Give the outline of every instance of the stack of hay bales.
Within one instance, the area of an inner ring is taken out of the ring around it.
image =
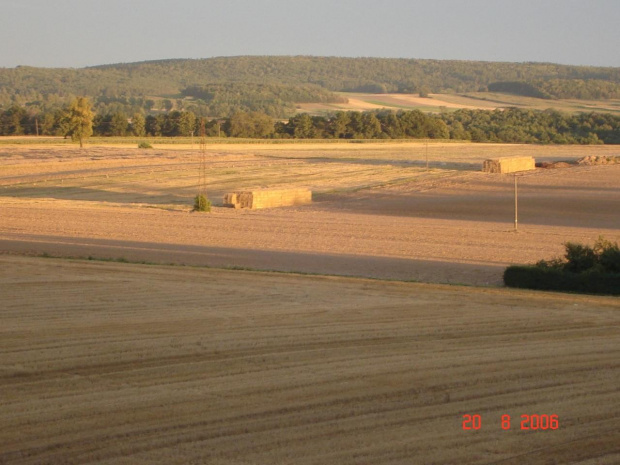
[[[577,163],[580,165],[597,165],[616,164],[620,164],[620,156],[587,156],[578,160]]]
[[[286,189],[284,190],[270,190],[242,191],[225,194],[223,201],[223,205],[227,207],[257,209],[300,205],[312,203],[312,194],[310,190],[306,189]]]
[[[490,173],[511,173],[523,171],[534,170],[535,168],[535,161],[533,157],[523,156],[525,157],[508,157],[485,160],[483,164],[483,171]]]

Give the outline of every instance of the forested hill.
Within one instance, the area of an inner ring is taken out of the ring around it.
[[[620,68],[586,67],[539,63],[515,63],[402,59],[317,57],[303,56],[247,56],[243,57],[225,57],[199,60],[167,60],[96,67],[89,69],[110,71],[142,80],[157,73],[170,84],[174,83],[178,86],[218,82],[236,82],[297,84],[315,84],[333,91],[358,91],[417,92],[422,87],[428,87],[430,91],[446,93],[484,90],[488,85],[497,82],[532,82],[554,80],[586,80],[607,81],[620,84]]]
[[[224,116],[236,110],[262,111],[273,116],[281,116],[294,112],[294,103],[338,101],[338,97],[331,91],[392,92],[412,93],[419,92],[454,93],[491,90],[547,98],[620,99],[620,68],[571,66],[543,63],[513,63],[400,59],[291,56],[243,56],[202,59],[180,59],[109,65],[78,69],[55,69],[24,67],[0,70],[0,108],[15,104],[33,106],[43,109],[66,102],[67,98],[77,95],[89,96],[100,111],[116,111],[120,105],[150,111],[160,98],[179,99],[190,96],[197,101],[198,113]]]

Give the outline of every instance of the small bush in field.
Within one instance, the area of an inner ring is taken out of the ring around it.
[[[141,142],[138,146],[138,148],[145,149],[151,149],[153,148],[151,144],[147,142]]]
[[[211,203],[205,195],[202,194],[198,195],[194,198],[194,211],[206,212],[210,212],[211,210]]]

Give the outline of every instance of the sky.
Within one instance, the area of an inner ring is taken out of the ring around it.
[[[620,0],[53,0],[0,0],[0,67],[28,66],[77,68],[105,64],[176,58],[206,58],[218,56],[259,55],[295,55],[447,59],[516,62],[550,62],[564,64],[620,67]]]

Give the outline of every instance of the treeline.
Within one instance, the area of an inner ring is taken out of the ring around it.
[[[77,95],[88,96],[98,113],[124,112],[128,114],[170,109],[191,111],[200,116],[229,117],[236,111],[258,111],[277,117],[293,115],[295,103],[335,101],[339,98],[331,92],[341,91],[415,93],[457,93],[493,90],[552,98],[602,99],[620,98],[620,68],[572,66],[543,63],[507,63],[398,59],[317,57],[304,56],[225,57],[197,60],[168,60],[103,66],[80,69],[57,69],[22,67],[10,69],[0,68],[0,110],[15,104],[44,112],[68,103]]]
[[[189,136],[200,132],[200,122],[197,116],[190,111],[171,111],[163,114],[145,116],[143,113],[137,112],[130,116],[123,112],[119,112],[95,115],[92,122],[93,136],[126,136],[130,135],[141,136]],[[34,115],[28,113],[24,108],[14,105],[4,111],[0,112],[0,136],[32,135],[53,136],[67,136],[64,123],[68,106],[56,110]],[[218,120],[213,120],[208,123],[209,128],[217,124]],[[273,126],[273,121],[269,116],[263,115]],[[219,135],[214,133],[210,135]]]
[[[340,112],[330,117],[314,116],[301,114],[291,118],[285,123],[279,122],[274,125],[273,137],[286,138],[335,138],[358,139],[399,139],[420,138],[466,140],[479,142],[562,144],[620,144],[620,117],[609,114],[590,113],[568,114],[552,110],[538,111],[512,108],[505,110],[463,110],[437,115],[425,114],[417,110],[412,111]],[[237,137],[256,137],[249,129]]]
[[[451,138],[470,140],[477,142],[534,143],[551,144],[620,144],[620,117],[611,114],[591,113],[568,114],[554,110],[539,111],[512,108],[504,110],[460,110],[450,113],[441,114],[440,118],[449,126]]]
[[[488,91],[501,92],[530,97],[549,99],[570,99],[593,100],[620,99],[620,84],[597,79],[593,80],[573,79],[575,80],[561,79],[552,79],[548,80],[538,80],[530,82],[519,81],[513,82],[496,82],[488,85]]]
[[[286,121],[278,121],[261,112],[236,112],[229,118],[205,119],[205,130],[208,137],[317,139],[418,139],[423,138],[465,140],[484,142],[561,144],[620,144],[620,116],[596,113],[567,114],[551,110],[540,111],[511,108],[506,110],[461,110],[437,115],[425,114],[417,110],[409,111],[338,112],[330,116],[313,116],[303,113],[290,118]],[[93,134],[100,136],[200,136],[201,117],[190,111],[173,111],[146,116],[138,112],[131,115],[121,112],[94,115],[93,123]],[[13,106],[0,113],[0,135],[64,135],[62,122],[63,110],[32,116],[23,107]]]

